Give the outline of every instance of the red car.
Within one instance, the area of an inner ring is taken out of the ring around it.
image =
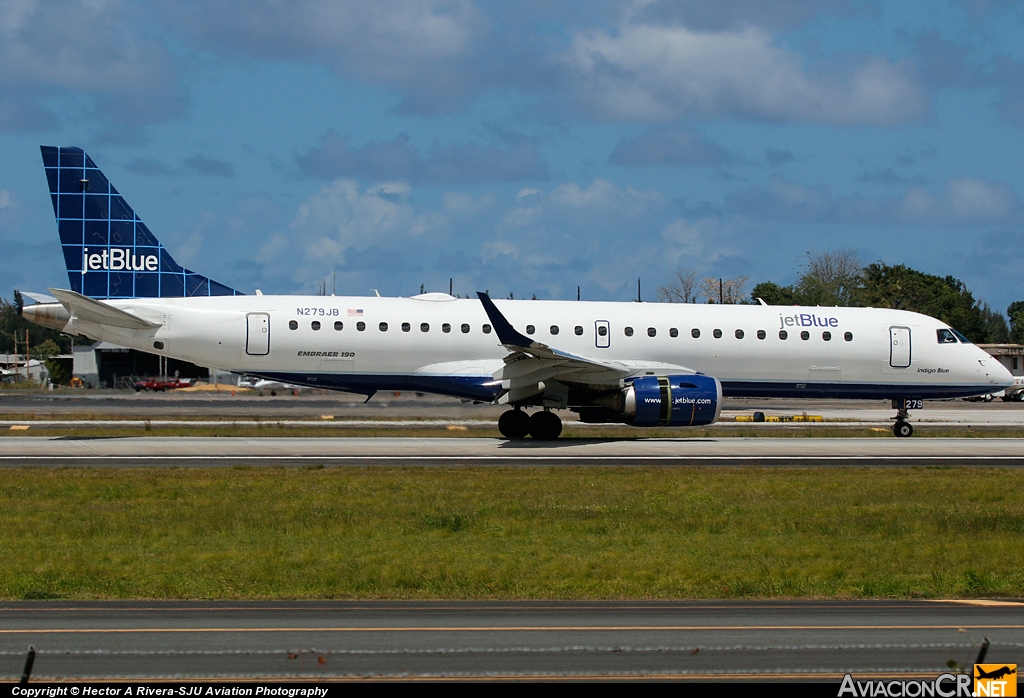
[[[182,380],[177,378],[166,380],[162,380],[154,378],[148,378],[139,380],[134,383],[134,387],[137,392],[144,390],[163,391],[189,387],[191,383],[187,380]]]

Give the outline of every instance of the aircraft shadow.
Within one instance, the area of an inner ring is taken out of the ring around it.
[[[563,439],[552,441],[535,441],[528,439],[507,440],[498,447],[501,449],[542,449],[565,448],[577,446],[624,442],[645,441],[644,437],[610,437],[608,438],[578,439]],[[718,439],[702,438],[660,438],[659,441],[668,441],[682,443],[715,443]]]

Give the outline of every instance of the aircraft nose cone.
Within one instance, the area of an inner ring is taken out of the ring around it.
[[[996,358],[987,356],[985,364],[985,369],[988,374],[989,380],[999,385],[1000,388],[1008,388],[1014,384],[1014,377],[1008,369]]]

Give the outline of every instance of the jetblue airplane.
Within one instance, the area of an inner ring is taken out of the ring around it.
[[[71,289],[51,289],[52,300],[23,308],[24,317],[43,326],[265,380],[373,395],[376,391],[414,390],[509,406],[498,422],[505,438],[556,439],[562,431],[561,420],[553,410],[573,410],[583,422],[659,426],[703,426],[718,420],[723,396],[892,399],[897,412],[893,432],[899,437],[913,434],[907,412],[929,398],[951,398],[991,393],[1013,385],[1013,376],[994,359],[946,324],[921,314],[890,309],[780,306],[493,300],[481,292],[473,301],[433,292],[406,298],[247,295],[178,265],[86,153],[79,148],[43,146],[41,150]]]

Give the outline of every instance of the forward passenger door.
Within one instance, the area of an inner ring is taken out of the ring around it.
[[[892,368],[906,368],[910,366],[912,358],[911,349],[911,330],[907,327],[898,327],[894,326],[890,328],[890,361],[889,363]]]

